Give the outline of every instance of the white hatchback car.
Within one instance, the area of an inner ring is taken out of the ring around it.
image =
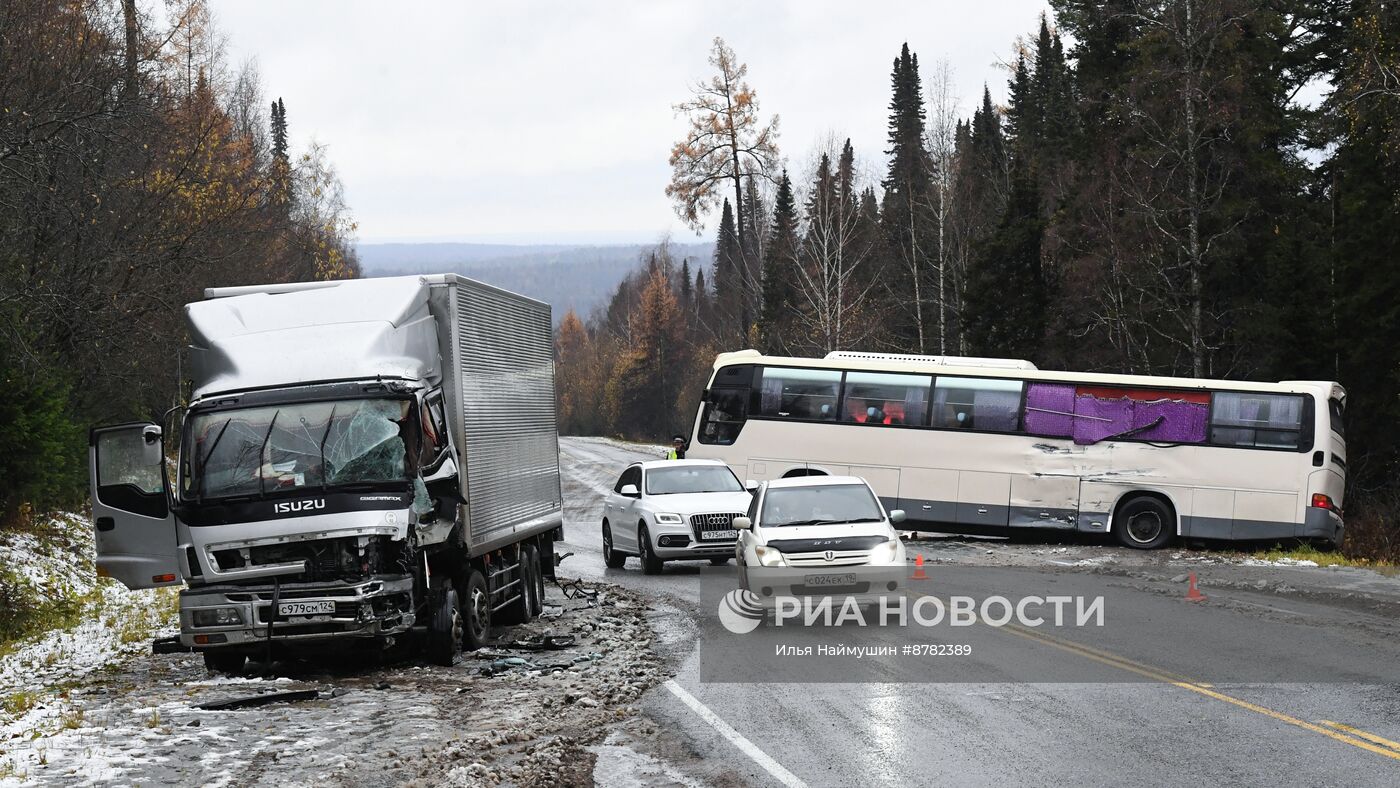
[[[806,476],[772,481],[759,485],[747,514],[733,523],[740,534],[737,552],[741,587],[755,593],[763,606],[772,606],[777,596],[804,597],[837,596],[854,598],[863,605],[900,592],[906,581],[906,553],[894,526],[905,519],[903,510],[886,511],[865,480],[855,477]]]
[[[602,530],[604,560],[609,568],[622,568],[628,556],[638,557],[646,574],[659,574],[665,561],[707,559],[717,566],[725,563],[734,555],[737,534],[732,521],[749,508],[751,496],[727,465],[717,460],[661,460],[631,464],[621,475],[605,501]]]

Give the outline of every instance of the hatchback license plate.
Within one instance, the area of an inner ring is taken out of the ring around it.
[[[852,573],[844,574],[828,574],[804,575],[804,584],[809,587],[838,586],[847,586],[856,584],[856,575]]]
[[[314,600],[306,601],[279,602],[278,610],[279,616],[296,616],[329,615],[335,613],[335,603],[331,600]]]

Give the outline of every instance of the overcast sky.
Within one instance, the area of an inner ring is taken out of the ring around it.
[[[295,153],[313,138],[327,145],[365,241],[651,242],[669,231],[676,240],[693,240],[662,191],[669,179],[668,151],[686,127],[671,109],[709,69],[706,59],[714,36],[722,36],[746,64],[764,114],[781,116],[781,151],[795,169],[805,164],[818,141],[833,132],[848,137],[872,168],[882,167],[891,64],[905,40],[919,57],[926,78],[940,58],[949,60],[964,113],[970,113],[987,82],[996,101],[1005,100],[1006,62],[1016,36],[1034,32],[1045,3],[1039,0],[863,2],[710,2],[658,0],[627,2],[384,2],[380,0],[214,0],[214,10],[234,63],[256,57],[269,98],[284,98]]]

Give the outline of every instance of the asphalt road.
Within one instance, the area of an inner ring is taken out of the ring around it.
[[[1400,781],[1400,627],[1392,606],[1369,595],[1313,591],[1301,574],[1257,592],[1230,582],[1228,566],[1201,572],[1206,601],[1188,602],[1186,584],[1171,572],[1101,571],[1092,566],[969,566],[955,562],[928,565],[928,580],[910,581],[909,597],[1020,599],[1056,595],[1103,600],[1104,626],[1064,627],[995,626],[980,618],[970,627],[866,630],[849,626],[784,633],[765,626],[762,637],[793,644],[931,644],[967,647],[967,655],[834,661],[778,657],[717,636],[702,563],[669,564],[660,576],[644,576],[634,559],[623,570],[607,570],[601,561],[601,497],[627,462],[649,456],[630,446],[596,439],[563,439],[562,452],[569,508],[563,575],[610,581],[645,593],[654,603],[653,623],[677,677],[644,697],[643,712],[654,725],[624,744],[664,761],[671,771],[665,782],[687,779],[702,784],[864,785],[877,783],[986,785],[1107,784],[1181,785],[1204,784],[1397,785]]]

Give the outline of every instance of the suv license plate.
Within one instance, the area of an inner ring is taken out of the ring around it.
[[[738,539],[738,531],[734,529],[726,530],[708,530],[702,531],[702,538],[707,541],[734,540]]]
[[[847,586],[856,584],[856,576],[853,572],[844,574],[830,574],[804,575],[804,584],[809,587]]]
[[[306,601],[279,602],[278,610],[279,616],[298,616],[329,615],[335,613],[335,603],[331,600],[314,600]]]

